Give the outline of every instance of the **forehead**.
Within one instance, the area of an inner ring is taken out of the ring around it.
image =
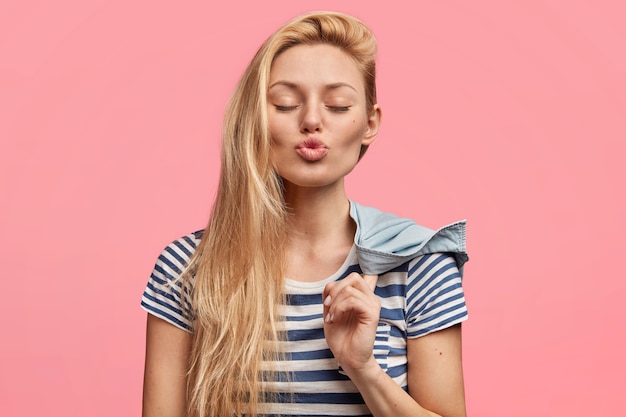
[[[286,50],[275,59],[270,70],[270,86],[278,82],[286,82],[292,84],[314,88],[333,84],[346,83],[360,91],[364,90],[363,79],[360,69],[352,57],[337,47],[325,44],[317,44],[315,45],[297,45]]]

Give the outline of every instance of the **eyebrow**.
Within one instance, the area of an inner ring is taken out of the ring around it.
[[[350,88],[356,92],[359,92],[353,86],[347,83],[343,82],[338,82],[334,83],[328,84],[323,87],[327,90],[335,90],[344,87]],[[291,89],[299,89],[299,87],[296,83],[285,81],[280,80],[272,84],[269,88],[270,89],[276,86],[285,86]]]

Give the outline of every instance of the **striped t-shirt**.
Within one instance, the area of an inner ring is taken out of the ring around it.
[[[298,416],[370,416],[369,412],[357,389],[339,367],[324,338],[322,292],[327,283],[341,280],[353,272],[361,272],[355,247],[353,247],[343,264],[335,274],[321,281],[313,282],[302,282],[286,279],[286,303],[282,310],[285,320],[282,324],[287,331],[287,338],[282,344],[286,356],[289,360],[286,367],[290,372],[290,382],[275,382],[272,391],[286,394],[277,396],[278,401],[283,397],[286,402],[267,404],[267,415]],[[379,276],[375,292],[382,304],[374,349],[374,355],[380,365],[399,386],[407,390],[406,338],[416,338],[467,320],[467,311],[459,271],[453,257],[448,254],[436,253],[419,256]],[[168,285],[178,277],[200,241],[202,232],[195,232],[179,239],[168,245],[158,258],[142,298],[141,305],[147,312],[165,320],[184,331],[193,332],[192,305],[181,305],[180,282]]]

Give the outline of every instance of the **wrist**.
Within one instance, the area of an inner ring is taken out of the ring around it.
[[[358,366],[341,366],[346,374],[358,388],[361,382],[371,384],[384,375],[384,371],[380,366],[373,355],[372,355],[366,363]]]

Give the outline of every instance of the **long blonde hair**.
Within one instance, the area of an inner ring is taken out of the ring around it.
[[[376,102],[375,77],[376,40],[370,30],[360,21],[350,16],[332,12],[317,12],[298,17],[275,32],[260,48],[243,75],[229,103],[225,116],[222,138],[221,173],[217,195],[208,225],[183,277],[184,294],[190,294],[195,316],[188,380],[188,414],[202,417],[209,416],[258,415],[260,404],[272,395],[264,382],[272,379],[274,375],[261,363],[282,360],[281,353],[276,343],[280,338],[278,307],[284,302],[283,279],[287,213],[281,180],[273,168],[270,156],[271,138],[268,131],[267,112],[267,93],[271,66],[275,58],[290,47],[301,44],[328,44],[336,46],[352,57],[363,73],[367,104],[371,110]]]

